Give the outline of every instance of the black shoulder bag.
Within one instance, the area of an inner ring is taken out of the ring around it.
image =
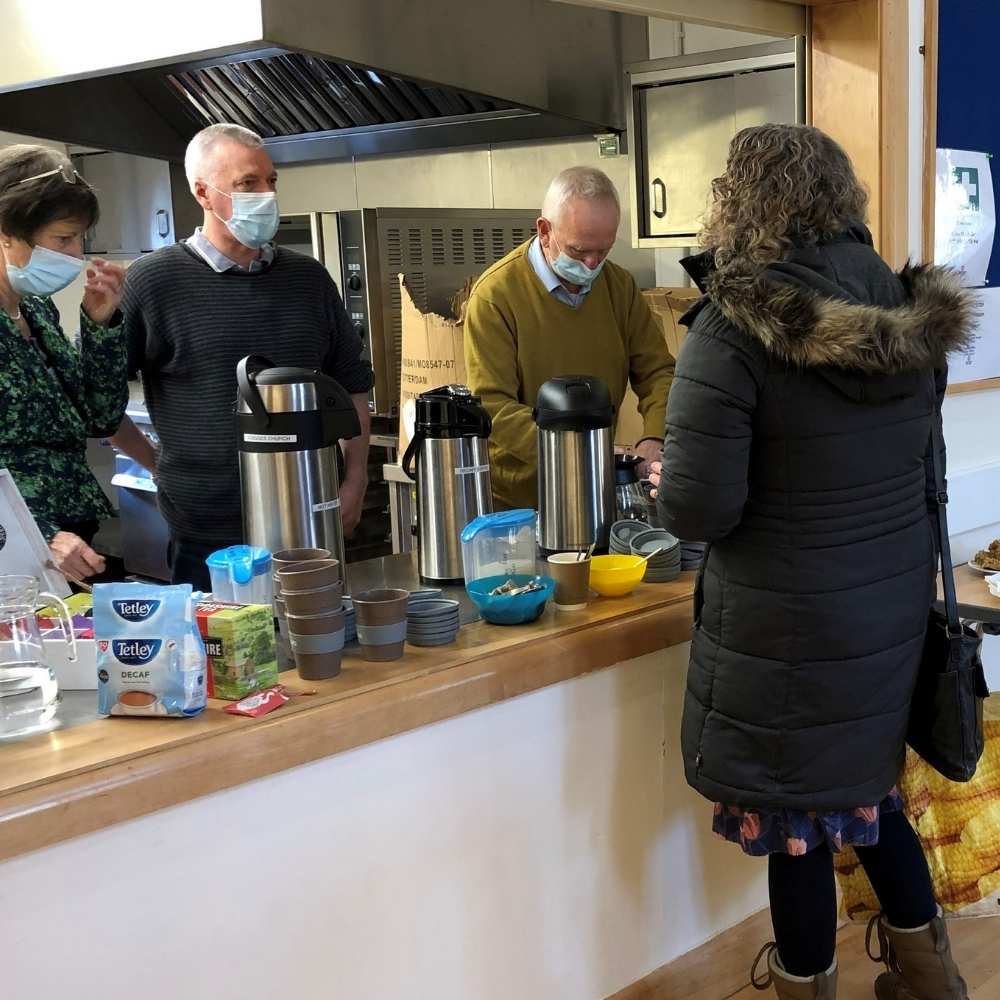
[[[959,619],[950,548],[946,507],[948,500],[940,457],[943,442],[939,410],[933,414],[931,440],[935,481],[936,526],[945,600],[946,615],[931,608],[917,681],[911,705],[907,741],[913,750],[945,777],[956,782],[968,782],[974,775],[984,750],[983,701],[989,695],[981,660],[981,637],[972,629],[962,624]]]

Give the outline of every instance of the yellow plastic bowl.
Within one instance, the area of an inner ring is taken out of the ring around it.
[[[615,597],[626,596],[632,592],[645,575],[647,563],[637,556],[629,555],[601,555],[591,559],[590,585],[600,596]]]

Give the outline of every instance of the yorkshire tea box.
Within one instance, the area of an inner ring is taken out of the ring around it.
[[[198,604],[197,621],[207,654],[208,697],[236,701],[255,691],[273,686],[279,682],[272,608],[268,605],[242,605],[209,601]]]

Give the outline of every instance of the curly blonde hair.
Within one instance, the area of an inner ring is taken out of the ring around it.
[[[814,245],[827,241],[850,225],[865,222],[869,195],[862,186],[845,151],[831,137],[811,126],[770,124],[743,129],[732,139],[725,173],[712,182],[713,199],[701,234],[702,245],[714,252],[716,266],[721,270],[757,271],[782,258],[791,247]]]

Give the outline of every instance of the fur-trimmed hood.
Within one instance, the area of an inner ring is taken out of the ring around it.
[[[732,324],[757,339],[771,355],[796,366],[846,369],[871,375],[897,373],[943,367],[948,354],[969,346],[979,309],[976,293],[963,287],[955,271],[933,266],[908,266],[897,276],[902,288],[901,304],[889,307],[869,304],[805,266],[780,264],[756,275],[736,274],[713,270],[704,275],[704,291]]]

